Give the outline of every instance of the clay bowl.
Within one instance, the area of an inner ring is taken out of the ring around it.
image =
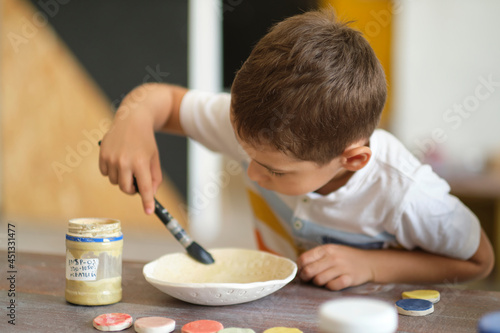
[[[295,277],[297,270],[296,264],[291,260],[265,252],[245,249],[214,249],[210,251],[216,262],[210,265],[201,264],[184,253],[176,253],[165,255],[156,260],[144,265],[143,274],[148,282],[166,294],[189,303],[214,306],[229,305],[249,302],[266,296],[280,289]]]

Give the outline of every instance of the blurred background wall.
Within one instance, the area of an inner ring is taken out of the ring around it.
[[[155,217],[144,217],[138,196],[126,196],[101,176],[97,168],[98,149],[95,144],[106,130],[117,106],[125,94],[141,82],[150,81],[189,85],[189,1],[177,0],[128,1],[0,0],[1,68],[0,110],[1,114],[0,182],[0,220],[17,223],[22,231],[19,242],[24,250],[62,253],[67,220],[74,217],[91,216],[107,216],[121,219],[129,241],[125,251],[128,258],[150,260],[165,252],[180,249]],[[430,164],[450,182],[453,191],[476,212],[499,252],[500,227],[500,93],[500,44],[496,41],[500,25],[495,16],[500,10],[500,2],[492,0],[283,0],[270,2],[261,0],[221,0],[212,2],[215,10],[206,12],[221,22],[221,86],[215,89],[228,90],[235,72],[251,51],[252,47],[271,25],[291,15],[315,8],[332,6],[340,17],[362,32],[372,45],[386,71],[389,88],[389,97],[380,126],[395,134],[421,159]],[[193,190],[188,173],[188,146],[185,139],[158,134],[165,181],[157,197],[187,226],[186,210]],[[209,246],[253,246],[249,209],[239,175],[220,190],[220,221],[209,221],[218,229],[217,236],[199,240]]]
[[[496,18],[496,14],[500,12],[500,2],[487,0],[475,1],[460,0],[456,1],[447,0],[435,1],[425,0],[421,1],[402,1],[394,20],[398,29],[394,31],[393,66],[394,70],[393,91],[394,96],[392,130],[417,156],[432,162],[439,172],[445,173],[453,171],[482,172],[488,168],[488,163],[500,154],[500,133],[497,128],[500,123],[500,43],[494,41],[500,30],[500,22]]]

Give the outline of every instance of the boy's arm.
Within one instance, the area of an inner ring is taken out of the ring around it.
[[[144,209],[147,214],[152,214],[154,210],[154,195],[162,179],[159,157],[155,139],[154,132],[160,130],[175,134],[185,135],[180,123],[179,112],[182,99],[188,90],[186,88],[164,84],[149,83],[140,86],[131,91],[124,99],[117,110],[111,128],[102,140],[99,159],[99,167],[102,174],[109,177],[110,182],[118,185],[123,192],[130,194],[136,193],[133,183],[133,177],[136,178]]]
[[[486,277],[492,270],[494,262],[494,257],[491,244],[482,230],[478,249],[470,259],[466,260],[455,259],[420,251],[395,250],[391,249],[383,250],[363,250],[340,245],[329,244],[317,247],[302,254],[298,260],[300,278],[306,281],[312,280],[316,284],[332,290],[338,290],[368,282],[387,283],[429,283],[462,282]]]

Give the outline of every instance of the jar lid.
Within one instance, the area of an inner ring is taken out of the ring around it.
[[[119,220],[107,218],[77,218],[69,220],[68,226],[68,235],[74,236],[85,237],[115,237],[121,235],[121,224]]]
[[[391,333],[396,332],[398,324],[398,317],[396,309],[393,305],[381,300],[363,297],[346,297],[326,302],[321,305],[319,312],[320,328],[320,332],[337,333],[370,332],[373,333]]]

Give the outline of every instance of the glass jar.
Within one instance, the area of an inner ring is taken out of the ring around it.
[[[115,303],[120,301],[122,296],[121,279],[123,238],[120,221],[106,218],[78,218],[69,220],[66,238],[66,282],[65,297],[68,302],[81,305],[102,305]]]

